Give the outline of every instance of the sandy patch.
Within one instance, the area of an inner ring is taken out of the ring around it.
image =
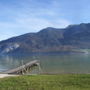
[[[0,74],[0,78],[9,77],[13,77],[18,75],[14,75],[4,74]]]

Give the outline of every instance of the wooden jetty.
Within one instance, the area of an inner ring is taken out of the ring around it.
[[[4,74],[25,74],[31,71],[31,67],[32,68],[39,65],[39,61],[38,60],[34,60],[32,61],[31,61],[27,63],[26,64],[16,68],[5,72],[2,73]]]

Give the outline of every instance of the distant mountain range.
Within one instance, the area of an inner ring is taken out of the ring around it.
[[[83,24],[75,25],[69,25],[68,27],[61,29],[54,28],[50,27],[44,29],[36,33],[29,33],[19,36],[8,39],[0,42],[0,54],[13,54],[24,53],[41,52],[70,52],[74,51],[75,52],[79,50],[80,49],[84,49],[88,48],[89,50],[90,46],[90,23],[81,23]]]

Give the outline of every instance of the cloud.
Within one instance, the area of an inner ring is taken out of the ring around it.
[[[31,32],[37,32],[42,29],[48,27],[63,28],[70,24],[71,23],[67,20],[61,19],[57,19],[50,21],[52,20],[42,19],[44,18],[30,17],[32,18],[29,17],[27,18],[17,18],[15,22],[11,23],[13,22],[0,22],[0,35],[1,33],[0,37],[1,41],[3,39],[5,39],[15,36],[26,33]]]
[[[0,37],[1,35],[0,40],[5,39],[10,37],[15,36],[26,33],[31,32],[36,32],[44,28],[49,27],[63,28],[72,23],[68,20],[62,17],[63,13],[63,12],[60,11],[60,5],[58,4],[58,0],[52,0],[48,1],[48,3],[44,1],[43,2],[40,0],[40,2],[37,1],[39,0],[17,0],[15,1],[8,2],[4,4],[4,3],[0,5],[0,12],[1,10],[0,19],[0,34],[1,32]]]
[[[63,28],[70,24],[71,23],[67,20],[61,19],[56,19],[50,20],[36,17],[30,17],[32,18],[28,17],[26,18],[19,18],[15,19],[15,22],[0,22],[0,28],[4,29],[5,31],[5,29],[7,30],[11,30],[15,29],[13,30],[17,29],[24,30],[22,31],[28,32],[29,31],[30,32],[34,32],[42,29],[48,27],[57,27],[55,28],[59,27],[57,28]],[[28,31],[26,31],[27,29]],[[16,31],[17,33],[17,30]]]
[[[9,6],[11,7],[4,7],[4,16],[6,12],[5,21],[1,22],[0,23],[0,28],[4,30],[7,30],[19,33],[22,32],[22,33],[29,32],[34,32],[39,30],[43,28],[50,27],[54,27],[58,28],[56,27],[60,28],[65,27],[70,24],[72,23],[66,19],[64,19],[61,17],[59,16],[62,15],[59,11],[59,14],[57,11],[59,7],[58,1],[56,0],[57,1],[51,0],[53,1],[48,4],[49,3],[44,3],[43,5],[43,1],[41,6],[40,6],[41,2],[40,3],[36,1],[39,1],[37,0],[33,1],[31,0],[27,0],[27,2],[24,1],[26,0],[23,0],[21,3],[21,0],[19,0],[19,3],[18,1],[17,7],[15,7]],[[20,6],[20,8],[19,8],[18,7],[19,4]],[[42,6],[46,6],[45,8],[43,7]],[[17,8],[18,8],[18,11],[17,9]],[[4,18],[3,19],[4,21]]]

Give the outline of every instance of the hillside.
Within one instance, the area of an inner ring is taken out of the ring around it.
[[[15,37],[5,40],[0,42],[0,54],[9,54],[16,53],[14,54],[20,53],[24,53],[41,52],[69,52],[75,50],[84,48],[87,49],[85,48],[90,48],[90,23],[84,24],[86,23],[81,23],[83,24],[75,25],[70,25],[67,27],[62,29],[49,27],[39,31],[40,32],[34,33],[29,33]]]

